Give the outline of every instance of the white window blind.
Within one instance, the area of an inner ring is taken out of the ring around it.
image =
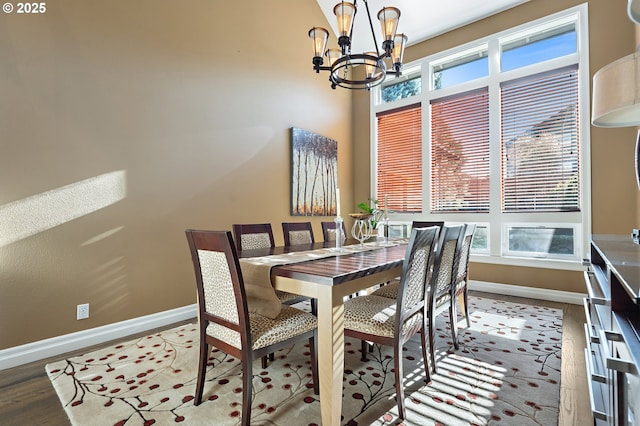
[[[489,178],[489,104],[488,89],[484,88],[479,90],[441,99],[431,101],[431,126],[432,130],[431,143],[431,212],[488,212],[490,183]]]
[[[577,66],[503,84],[501,88],[501,110],[502,186],[502,208],[504,212],[541,212],[580,211],[579,166],[579,146],[578,75]]]
[[[421,104],[415,104],[410,106],[396,109],[377,114],[377,198],[382,201],[383,197],[387,195],[389,209],[396,212],[422,212],[422,137]]]

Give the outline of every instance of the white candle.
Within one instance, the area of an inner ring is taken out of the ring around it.
[[[386,193],[384,196],[384,213],[386,217],[387,213],[388,198]]]
[[[339,188],[336,188],[336,214],[339,218],[341,216],[340,203],[340,192]]]

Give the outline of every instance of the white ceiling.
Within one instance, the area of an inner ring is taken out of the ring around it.
[[[408,46],[484,18],[523,3],[530,0],[380,0],[368,0],[369,7],[378,45],[381,44],[380,26],[377,16],[378,11],[385,6],[397,7],[401,12],[398,28],[398,32],[406,34],[408,38]],[[373,43],[364,0],[356,1],[357,12],[354,24],[352,47],[352,52],[373,51]],[[338,47],[336,34],[337,24],[333,9],[339,0],[317,0],[329,23],[333,32],[329,39],[328,47]],[[321,23],[310,23],[314,26],[322,26]]]

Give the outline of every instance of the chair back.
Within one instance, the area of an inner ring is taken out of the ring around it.
[[[336,241],[336,223],[333,221],[323,221],[321,223],[323,234],[323,238],[325,242],[329,242]],[[347,235],[346,231],[346,227],[343,221],[342,223],[342,228],[343,240],[346,240]]]
[[[190,249],[195,272],[197,287],[200,331],[203,338],[205,333],[214,339],[214,345],[227,352],[239,357],[241,348],[251,348],[251,342],[248,310],[245,302],[246,296],[237,253],[231,233],[226,231],[185,230]]]
[[[410,336],[423,326],[422,314],[424,314],[426,300],[426,284],[429,280],[432,272],[440,229],[435,226],[427,228],[413,229],[409,240],[403,265],[398,289],[397,306],[396,312],[399,316],[396,322],[396,336]]]
[[[315,241],[311,222],[283,222],[282,226],[285,246],[306,245],[315,243]]]
[[[468,267],[471,247],[473,236],[476,226],[475,224],[471,223],[466,225],[466,227],[461,248],[458,256],[456,260],[457,267],[456,268],[456,275],[454,278],[454,291],[459,287],[463,287],[466,283],[468,274]]]
[[[413,221],[412,224],[412,229],[415,228],[422,228],[426,227],[437,226],[442,229],[445,223],[444,221]]]
[[[262,224],[233,224],[233,232],[237,250],[249,250],[276,247],[275,246],[274,238],[271,223],[266,223]]]
[[[429,289],[430,294],[429,307],[434,317],[444,308],[449,306],[445,303],[450,300],[453,282],[455,275],[457,266],[456,257],[459,253],[463,242],[466,225],[456,225],[454,226],[444,226],[441,233],[438,248],[440,252],[436,257],[432,279]]]

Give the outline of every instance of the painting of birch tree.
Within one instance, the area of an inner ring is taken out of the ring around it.
[[[328,138],[309,131],[297,128],[291,128],[292,153],[291,170],[291,216],[335,216],[336,212],[337,153],[337,141]]]

